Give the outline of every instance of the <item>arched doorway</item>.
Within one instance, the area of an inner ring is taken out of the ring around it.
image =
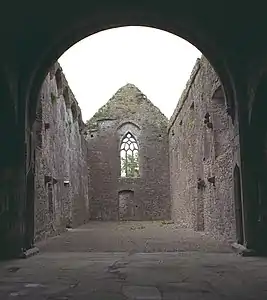
[[[131,190],[122,190],[124,191],[119,191],[118,197],[119,197],[118,201],[119,209],[118,208],[119,214],[119,219],[120,221],[127,220],[131,219],[134,215],[134,192]]]
[[[237,164],[234,169],[234,177],[233,175],[234,181],[234,198],[235,208],[236,228],[236,235],[237,243],[242,244],[244,243],[243,224],[243,212],[242,208],[241,189],[240,169]]]
[[[22,124],[26,124],[27,129],[25,140],[29,143],[29,134],[32,130],[32,126],[35,119],[36,108],[38,104],[38,96],[41,85],[49,68],[66,50],[77,42],[91,34],[106,29],[129,25],[143,25],[163,29],[182,37],[198,47],[210,61],[219,75],[225,91],[227,100],[234,101],[233,96],[233,92],[234,88],[232,80],[229,75],[229,68],[222,45],[217,41],[216,36],[209,35],[206,26],[201,26],[201,22],[194,22],[192,16],[192,10],[185,5],[180,7],[178,14],[173,14],[172,8],[166,6],[166,10],[163,14],[161,8],[148,6],[140,7],[135,6],[131,7],[122,6],[115,3],[103,10],[99,5],[92,5],[88,3],[87,9],[82,9],[77,6],[69,10],[65,6],[65,13],[61,15],[53,14],[60,8],[56,7],[50,15],[51,22],[50,23],[51,27],[48,31],[47,24],[44,28],[45,30],[40,29],[39,32],[46,32],[46,35],[40,34],[31,37],[34,43],[26,45],[32,50],[28,52],[20,42],[22,48],[19,54],[23,54],[21,65],[25,67],[21,82],[20,101],[24,103],[21,107],[21,114],[26,114],[26,123],[24,117],[21,120]],[[36,19],[28,18],[24,28],[26,35],[32,26],[31,22]],[[46,14],[43,10],[38,19],[48,19]],[[27,186],[33,186],[29,182]],[[59,21],[62,15],[62,22]],[[31,63],[26,63],[28,59]],[[26,113],[22,110],[26,109]]]
[[[198,230],[203,230],[204,226],[204,219],[202,215],[203,215],[204,206],[201,200],[198,204],[198,210],[200,214],[198,217],[198,226],[197,224]],[[60,72],[60,67],[55,74],[56,84],[58,92],[59,91],[63,90],[63,96],[66,96],[64,92],[64,90],[62,86],[62,78]],[[136,163],[135,162],[135,157],[136,158],[134,155],[130,155],[129,159],[128,161],[128,156],[124,157],[127,158],[121,161],[127,162],[126,163],[126,167],[129,160],[131,162],[131,166]],[[71,109],[73,118],[73,121],[75,121],[77,113],[76,112],[75,105],[71,105]],[[131,175],[130,169],[129,166],[127,167],[126,168],[126,177],[134,177],[137,175],[135,174]],[[120,219],[126,219],[131,215],[133,215],[133,213],[124,212],[122,215],[126,215],[126,217],[120,217]],[[192,105],[190,109],[193,115],[192,114],[192,118],[194,114],[194,106]],[[128,195],[123,195],[123,200],[125,197],[129,200],[131,195],[126,194]],[[133,146],[134,148],[135,144],[131,145],[126,144],[125,147],[129,147]],[[131,138],[134,139],[133,135],[132,137],[131,135],[128,142],[130,142]],[[126,151],[126,148],[123,148],[121,152]],[[119,209],[120,208],[126,205],[119,205]],[[134,159],[132,162],[130,159],[130,157]],[[138,146],[136,149],[132,149],[138,151]],[[136,169],[135,171],[134,169],[134,173],[137,173]],[[63,98],[66,100],[66,97]],[[137,147],[137,143],[135,143],[136,145]],[[137,153],[133,153],[131,154],[135,154]],[[136,192],[135,190],[135,194],[136,196]],[[126,208],[127,212],[128,208]],[[127,136],[123,137],[126,138]],[[214,74],[216,74],[215,71]],[[131,147],[130,150],[132,150]]]

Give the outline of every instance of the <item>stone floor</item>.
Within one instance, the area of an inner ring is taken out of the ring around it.
[[[113,300],[128,299],[150,300],[227,299],[267,299],[267,259],[256,257],[240,257],[230,251],[227,245],[221,242],[217,242],[201,234],[175,228],[173,224],[166,225],[159,223],[135,223],[131,222],[126,224],[93,223],[68,232],[39,245],[40,249],[40,254],[27,259],[9,261],[0,263],[0,299],[30,299],[64,300],[71,299],[84,300],[109,299]]]
[[[183,251],[226,252],[231,252],[229,245],[211,238],[202,232],[195,232],[191,230],[181,229],[178,225],[167,222],[155,221],[153,222],[92,222],[76,229],[72,229],[66,234],[50,239],[48,243],[39,243],[38,247],[42,248],[42,251],[63,252],[127,252],[133,253],[138,252],[166,252]]]

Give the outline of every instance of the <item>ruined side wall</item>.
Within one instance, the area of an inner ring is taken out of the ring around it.
[[[208,61],[203,56],[196,64],[175,111],[171,118],[169,127],[170,159],[170,171],[172,214],[173,220],[184,227],[210,232],[217,236],[222,236],[235,240],[235,219],[233,193],[233,179],[234,159],[233,155],[234,129],[231,118],[227,113],[226,105],[219,79]]]
[[[126,195],[131,194],[131,212],[127,219],[134,220],[170,219],[169,170],[167,120],[165,116],[134,86],[129,84],[118,91],[112,99],[90,120],[88,130],[88,155],[89,175],[92,188],[92,201],[90,205],[92,219],[109,220],[118,220],[119,216],[119,195]],[[123,137],[128,131],[134,134],[139,145],[139,154],[140,178],[126,178],[120,177],[120,142]]]
[[[35,239],[39,240],[48,236],[56,234],[64,230],[69,226],[75,226],[88,222],[89,216],[88,177],[87,166],[87,147],[82,132],[84,125],[82,121],[80,108],[71,91],[58,63],[53,66],[53,67],[45,79],[40,95],[41,99],[41,105],[37,114],[36,125],[37,130],[36,135],[37,146],[35,152],[36,159],[35,174]]]

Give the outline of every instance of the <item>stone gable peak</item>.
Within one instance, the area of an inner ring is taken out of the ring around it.
[[[127,84],[118,89],[116,93],[115,93],[111,99],[116,97],[117,96],[125,95],[125,96],[129,95],[134,96],[143,95],[145,96],[138,87],[131,83],[127,83]]]
[[[148,99],[146,95],[141,92],[135,85],[131,83],[127,83],[127,84],[118,89],[116,93],[97,111],[91,119],[86,122],[89,127],[96,126],[92,124],[94,124],[98,121],[104,119],[110,119],[117,120],[130,118],[132,119],[134,115],[142,115],[145,113],[150,115],[150,119],[154,118],[156,114],[157,118],[163,118],[165,123],[167,119],[157,107]]]

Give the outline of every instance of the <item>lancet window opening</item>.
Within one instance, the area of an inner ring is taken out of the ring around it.
[[[136,139],[131,132],[127,132],[123,138],[121,142],[120,149],[121,171],[121,177],[138,177],[139,175],[139,147]]]

